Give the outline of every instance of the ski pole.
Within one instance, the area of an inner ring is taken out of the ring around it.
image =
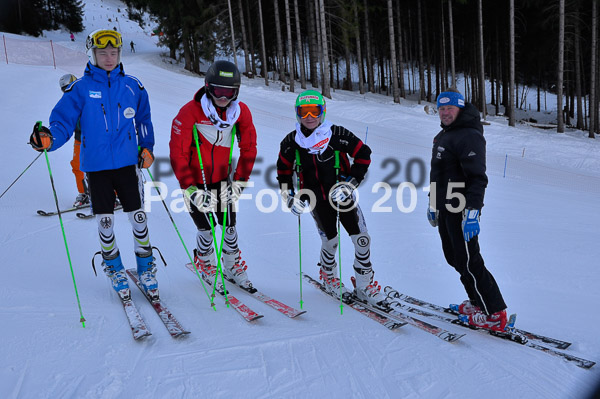
[[[339,211],[340,204],[336,202],[336,218],[337,224],[338,246],[339,269],[340,291],[340,314],[343,314],[342,285],[341,283],[342,281],[342,267],[341,244],[340,221],[340,209]],[[334,167],[336,171],[336,184],[340,182],[339,177],[340,162],[339,161],[339,151],[335,150],[335,163]]]
[[[154,184],[154,187],[158,193],[160,197],[164,207],[181,242],[186,252],[191,263],[194,264],[194,261],[185,243],[167,206],[158,187]],[[211,307],[216,311],[215,305],[213,300],[207,290],[201,278],[199,278],[205,292],[211,303]],[[151,178],[152,182],[156,183],[149,169],[146,169],[150,178]]]
[[[1,199],[7,191],[16,183],[19,179],[33,164],[42,154],[42,152],[41,151],[38,155],[21,173],[8,187],[0,196]]]
[[[193,128],[193,133],[200,165],[204,188],[207,193],[208,190],[203,164],[202,158],[200,150],[198,134],[195,124]],[[228,297],[227,292],[222,274],[221,265],[220,255],[217,260],[217,275],[215,278],[215,283],[219,274],[222,280],[225,296],[226,304],[229,308],[229,301]],[[213,241],[215,246],[217,246],[215,228],[212,215],[212,210],[209,210],[208,214],[209,218],[209,222],[211,227],[211,233],[213,237]],[[212,296],[215,297],[216,288],[216,284],[213,284],[213,289]],[[198,277],[201,278],[199,273],[197,270]],[[218,247],[217,250],[218,253]]]
[[[299,261],[300,283],[300,306],[303,310],[303,299],[302,282],[303,278],[302,269],[302,257],[301,234],[301,215],[298,215],[298,245]],[[298,193],[300,190],[300,182],[301,164],[299,152],[296,148],[296,169],[297,185]]]
[[[85,319],[83,315],[79,296],[77,288],[71,259],[68,246],[61,213],[58,201],[57,194],[54,183],[50,164],[46,148],[43,151],[46,161],[53,193],[56,206],[58,214],[67,256],[68,260],[73,283],[78,306],[80,315],[80,321],[82,324],[83,328],[85,328]],[[41,143],[39,132],[42,126],[42,122],[39,121],[35,124],[37,125],[37,129],[33,128],[38,140]]]

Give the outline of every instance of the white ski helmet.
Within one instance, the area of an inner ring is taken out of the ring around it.
[[[68,85],[73,82],[77,79],[75,75],[71,74],[64,74],[59,80],[59,85],[62,92],[64,93]]]
[[[114,30],[106,30],[100,29],[89,34],[86,40],[86,53],[92,65],[97,66],[97,63],[94,50],[98,48],[103,49],[110,45],[111,46],[119,50],[118,62],[119,64],[122,50],[122,38],[120,33]]]

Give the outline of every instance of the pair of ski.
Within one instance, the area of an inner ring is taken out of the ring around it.
[[[162,301],[157,297],[150,296],[143,288],[139,280],[135,269],[127,269],[125,273],[130,277],[140,290],[156,312],[172,337],[177,338],[191,333],[185,330]],[[133,302],[129,289],[122,290],[117,293],[124,308],[134,339],[137,340],[152,335],[147,326]]]
[[[294,318],[302,314],[306,313],[306,311],[296,309],[277,300],[276,300],[254,288],[250,290],[248,290],[232,282],[230,285],[235,285],[249,295],[271,307],[289,318]],[[227,302],[247,321],[251,322],[259,319],[264,316],[256,312],[243,303],[229,292],[226,295],[221,285],[219,285],[220,289],[215,289],[216,292]],[[198,273],[203,274],[191,263],[187,263],[186,267],[195,274]],[[213,282],[203,277],[203,280],[212,287]]]
[[[391,307],[383,309],[373,306],[360,300],[350,292],[346,292],[342,297],[342,301],[346,304],[362,314],[392,330],[394,330],[406,324],[409,324],[429,333],[447,342],[455,342],[461,338],[466,334],[456,334],[427,322],[420,320]],[[337,297],[328,292],[322,284],[307,274],[302,275],[307,281],[320,290],[331,297],[339,301]]]
[[[76,211],[82,210],[90,207],[89,203],[84,205],[68,208],[60,211],[61,214]],[[51,211],[37,210],[37,214],[41,216],[53,216],[58,215],[58,211]],[[76,216],[81,219],[87,219],[91,218],[95,215],[92,213],[76,212]],[[123,208],[120,204],[114,208],[115,211]]]
[[[534,349],[542,351],[551,355],[560,357],[575,364],[580,367],[588,369],[595,365],[595,362],[577,357],[557,350],[558,349],[566,349],[572,344],[569,342],[520,329],[514,327],[514,322],[517,316],[512,314],[505,332],[498,332],[483,328],[477,328],[459,320],[458,313],[454,311],[449,307],[444,307],[403,294],[388,286],[383,289],[391,306],[398,307],[412,313],[425,317],[458,325],[468,328],[488,333],[493,336],[512,341]],[[421,308],[433,311],[439,313],[433,313],[409,306],[410,305],[417,306]],[[545,346],[539,344],[545,344]]]

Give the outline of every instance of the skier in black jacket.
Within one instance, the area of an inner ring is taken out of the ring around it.
[[[360,299],[373,305],[385,306],[385,298],[380,292],[380,286],[373,279],[374,274],[370,260],[370,239],[364,217],[352,193],[364,178],[370,163],[371,149],[351,132],[341,126],[333,125],[325,120],[326,108],[325,100],[318,91],[308,90],[298,96],[296,102],[296,115],[298,122],[295,130],[291,132],[282,140],[277,165],[277,174],[283,200],[294,215],[300,216],[306,207],[309,207],[318,229],[322,242],[320,257],[320,276],[326,289],[337,297],[345,288],[337,276],[336,250],[338,243],[337,216],[353,242],[355,249],[354,272],[355,295]],[[296,171],[301,191],[296,192],[293,176]],[[348,157],[353,158],[352,165]],[[339,167],[336,174],[336,163]]]
[[[463,315],[462,319],[473,325],[498,331],[504,331],[507,321],[506,306],[495,279],[485,266],[480,251],[478,240],[480,213],[483,206],[484,193],[488,182],[486,174],[486,145],[478,110],[471,103],[465,103],[464,98],[456,89],[450,88],[438,96],[437,103],[442,130],[434,137],[430,176],[430,202],[427,214],[429,221],[433,227],[437,227],[441,238],[443,251],[447,262],[457,270],[469,299],[454,308]]]

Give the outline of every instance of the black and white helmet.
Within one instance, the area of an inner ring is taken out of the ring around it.
[[[237,99],[241,82],[241,75],[237,67],[231,62],[223,60],[220,60],[213,63],[208,69],[205,76],[205,84],[206,92],[215,98],[220,98],[225,97],[232,101]]]
[[[75,75],[71,74],[64,74],[59,80],[59,85],[62,92],[64,93],[68,85],[73,82],[77,79]]]

